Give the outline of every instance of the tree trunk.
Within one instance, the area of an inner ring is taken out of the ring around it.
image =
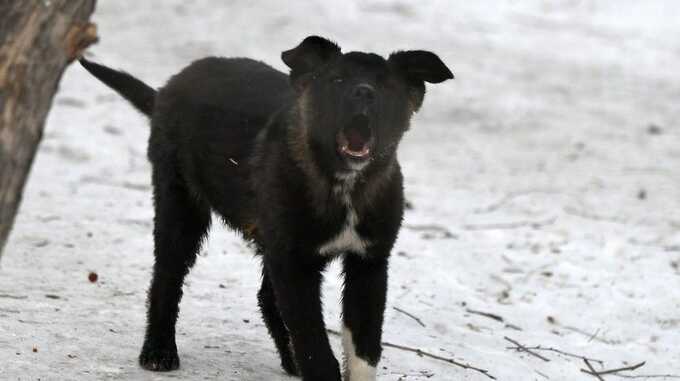
[[[22,191],[43,131],[43,126],[60,78],[66,66],[80,55],[82,50],[97,39],[95,25],[88,22],[95,5],[95,0],[0,0],[0,255],[7,239],[20,203]]]

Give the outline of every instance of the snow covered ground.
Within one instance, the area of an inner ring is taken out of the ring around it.
[[[567,380],[596,379],[580,371],[585,362],[550,351],[540,351],[549,361],[512,350],[504,335],[525,345],[549,347],[603,361],[592,365],[599,370],[646,362],[643,367],[621,375],[680,375],[680,3],[673,1],[626,1],[418,2],[351,1],[342,2],[150,1],[101,1],[94,17],[102,41],[90,50],[95,60],[127,70],[156,87],[192,60],[207,55],[252,56],[284,69],[277,55],[309,34],[329,35],[346,50],[368,50],[386,54],[395,49],[429,49],[438,53],[456,74],[456,80],[429,88],[424,107],[399,151],[411,204],[391,263],[390,288],[384,339],[483,368],[500,380]],[[64,75],[0,270],[0,380],[152,379],[286,380],[255,305],[260,266],[242,241],[217,224],[187,282],[177,331],[182,370],[157,375],[139,369],[136,358],[142,341],[145,297],[152,261],[150,175],[146,157],[147,122],[119,97],[74,65]],[[393,348],[386,348],[379,369],[379,380],[488,380],[483,374]],[[339,266],[332,266],[324,289],[328,327],[339,327]],[[87,280],[91,270],[100,276],[95,284]],[[331,337],[339,356],[340,339]],[[398,310],[418,316],[421,324]]]

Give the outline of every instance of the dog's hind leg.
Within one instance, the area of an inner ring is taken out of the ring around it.
[[[179,363],[175,339],[175,326],[178,314],[178,307],[182,294],[182,287],[185,276],[193,265],[202,240],[210,225],[210,209],[206,202],[199,200],[191,194],[171,163],[167,161],[155,161],[153,171],[153,176],[155,211],[154,248],[155,262],[152,280],[148,296],[147,328],[144,344],[139,357],[140,365],[147,370],[164,371],[178,369]]]
[[[290,339],[290,335],[282,319],[276,303],[273,289],[267,272],[263,268],[262,284],[258,294],[258,303],[265,323],[271,336],[273,339],[280,356],[282,366],[287,373],[293,375],[299,375],[295,362]]]

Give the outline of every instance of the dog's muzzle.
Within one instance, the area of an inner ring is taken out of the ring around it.
[[[343,156],[354,161],[360,161],[368,159],[370,157],[372,146],[374,139],[371,127],[371,110],[375,102],[375,91],[374,87],[366,83],[360,83],[352,88],[349,93],[349,98],[354,110],[354,114],[338,133],[337,138],[338,151]]]

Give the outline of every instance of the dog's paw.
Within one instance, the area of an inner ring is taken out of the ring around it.
[[[171,371],[179,368],[180,362],[176,349],[148,348],[145,347],[139,356],[139,363],[142,368],[152,371]]]

